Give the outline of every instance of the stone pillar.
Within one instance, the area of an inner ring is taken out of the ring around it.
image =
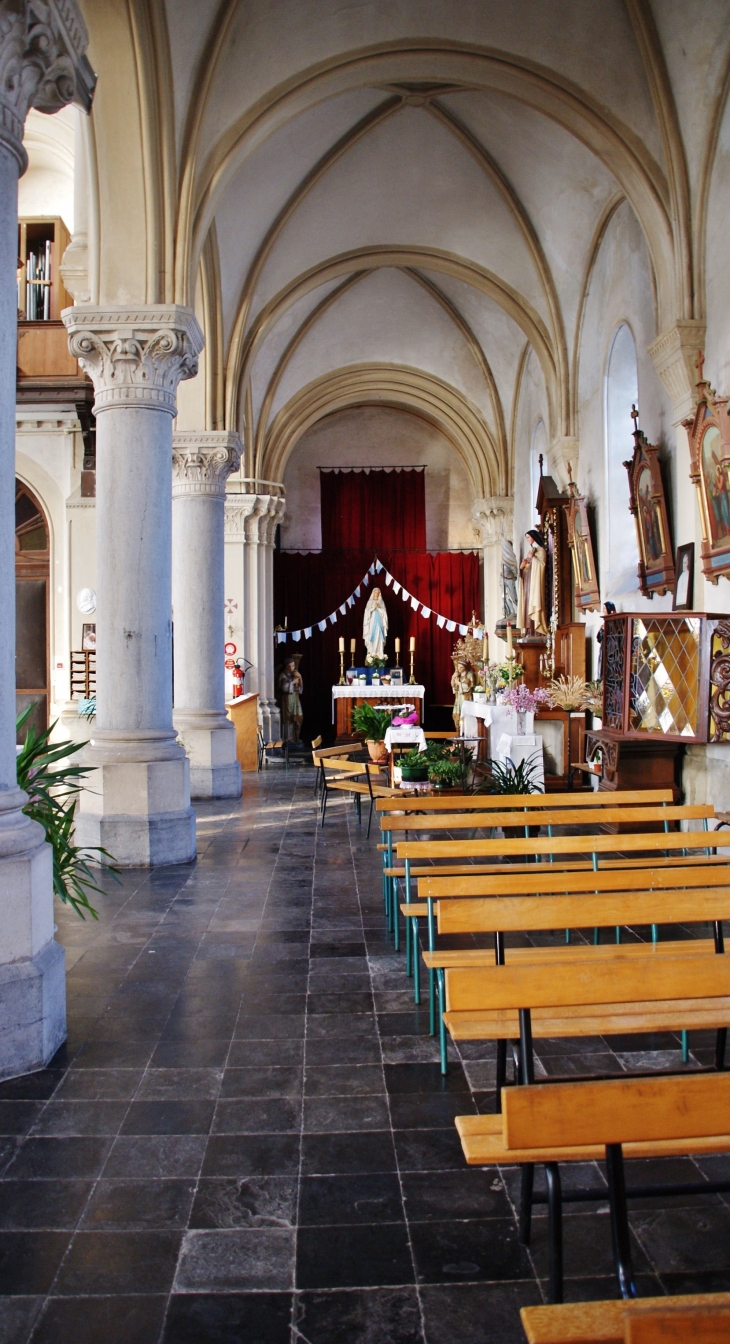
[[[506,496],[477,499],[473,502],[471,513],[475,536],[483,550],[484,606],[484,618],[491,642],[495,637],[494,633],[496,624],[503,614],[501,571],[501,543],[504,536],[512,541],[514,520],[514,499]],[[498,661],[497,649],[490,646],[490,661]]]
[[[252,665],[245,682],[247,690],[258,690],[260,723],[266,741],[278,738],[281,730],[279,710],[275,700],[273,626],[273,547],[276,528],[285,510],[283,487],[280,496],[266,492],[227,495],[225,506],[226,574],[231,597],[238,594],[239,626],[242,636],[244,656]]]
[[[187,862],[195,858],[195,818],[190,806],[188,761],[172,724],[171,535],[172,515],[172,419],[175,414],[178,381],[195,375],[203,338],[192,310],[173,305],[141,306],[129,311],[76,306],[64,313],[71,351],[94,381],[97,428],[97,716],[86,763],[95,767],[80,802],[76,833],[81,844],[104,846],[123,867]]]
[[[15,740],[15,428],[17,321],[17,180],[28,164],[22,141],[25,120],[30,106],[51,114],[72,101],[75,93],[75,72],[89,40],[75,0],[47,0],[41,8],[20,0],[0,0],[0,590],[2,594],[0,617],[0,910],[0,1079],[43,1068],[66,1037],[64,950],[54,940],[52,855],[41,826],[23,814],[28,796],[17,787]]]
[[[224,648],[224,505],[227,477],[238,468],[243,444],[236,432],[184,432],[173,436],[172,595],[174,630],[174,723],[189,758],[192,798],[237,797],[241,795],[241,772],[236,756],[235,730],[225,711]]]

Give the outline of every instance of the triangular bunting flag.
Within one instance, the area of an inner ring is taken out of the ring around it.
[[[397,581],[393,579],[393,591],[396,596],[401,590],[401,584]]]
[[[446,624],[446,629],[450,632],[454,632],[456,628],[456,622],[447,619]]]
[[[446,619],[441,615],[437,615],[437,626],[442,629],[446,623]]]
[[[406,602],[410,600],[410,593],[404,588],[402,588],[401,593],[402,601]]]
[[[363,577],[363,578],[362,582],[364,586],[368,586],[369,584],[369,575],[367,572]]]
[[[328,619],[333,626],[337,621],[337,613],[335,612],[330,615]]]
[[[460,624],[459,627],[459,631],[462,636],[466,636],[468,633],[468,626]]]
[[[311,637],[312,633],[312,627],[307,627],[309,628],[305,628],[304,632],[305,638],[309,639]]]
[[[347,607],[352,608],[354,605],[354,600],[355,602],[354,596],[351,595],[347,600]]]
[[[361,594],[361,588],[358,584],[358,586],[355,590],[354,595],[358,600]]]
[[[369,573],[374,575],[376,571],[375,563],[373,562],[369,568]]]
[[[417,612],[419,608],[419,602],[417,598],[411,596],[411,606],[413,610]]]
[[[327,625],[327,620],[325,620],[318,622],[318,627],[320,631],[325,632]]]
[[[386,570],[386,575],[385,582],[386,586],[390,586],[393,581],[392,575]]]
[[[344,603],[340,605],[339,610],[340,614],[346,615],[346,603]]]
[[[422,606],[421,612],[422,618],[426,618],[430,617],[431,613],[431,609],[424,606]]]
[[[298,642],[301,638],[301,629],[296,631],[292,631],[292,639]]]
[[[378,560],[376,560],[375,565],[376,572],[380,572],[383,568],[383,567],[382,563]]]
[[[277,643],[285,642],[286,638],[286,634],[277,632]]]

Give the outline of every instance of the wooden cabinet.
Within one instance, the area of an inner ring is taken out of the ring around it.
[[[257,771],[258,763],[258,693],[252,691],[227,704],[227,711],[236,731],[236,755],[242,772]]]

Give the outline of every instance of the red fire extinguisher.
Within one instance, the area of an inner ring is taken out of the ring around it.
[[[237,661],[232,670],[233,694],[234,699],[243,695],[244,670]]]

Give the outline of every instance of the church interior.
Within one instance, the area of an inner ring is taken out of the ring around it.
[[[730,456],[730,0],[362,0],[0,0],[0,567],[0,900],[0,1344],[592,1344],[730,1339],[730,971],[723,930],[730,914]]]

